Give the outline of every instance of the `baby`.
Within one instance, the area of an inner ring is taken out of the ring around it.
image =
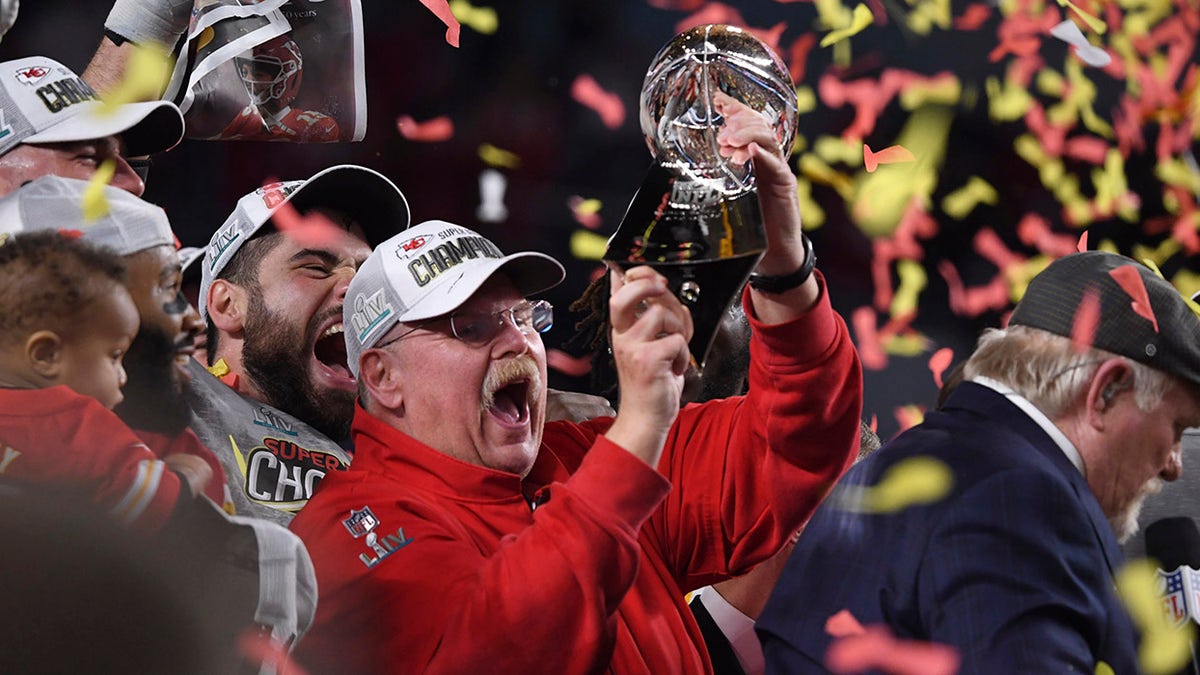
[[[214,475],[206,460],[190,454],[173,454],[160,461],[110,409],[122,400],[121,388],[127,379],[121,361],[139,327],[138,311],[123,283],[125,268],[121,257],[58,231],[44,231],[0,236],[0,480],[85,495],[118,520],[148,534],[161,530],[181,503],[201,493]]]

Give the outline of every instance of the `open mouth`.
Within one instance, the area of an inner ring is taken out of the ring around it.
[[[528,399],[530,384],[529,379],[522,379],[502,386],[491,394],[486,402],[486,406],[490,413],[499,420],[509,425],[521,425],[529,420],[529,404]]]
[[[326,329],[316,341],[313,348],[314,357],[323,366],[335,374],[352,380],[353,378],[348,366],[343,324],[337,323]]]

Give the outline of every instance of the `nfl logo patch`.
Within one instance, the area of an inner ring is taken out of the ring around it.
[[[379,525],[379,521],[368,506],[364,506],[361,510],[351,510],[349,517],[343,520],[343,524],[349,533],[355,538],[361,537],[369,533]]]

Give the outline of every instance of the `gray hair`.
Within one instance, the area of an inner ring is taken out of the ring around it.
[[[964,366],[964,378],[968,380],[981,376],[1003,383],[1028,400],[1051,418],[1062,415],[1072,403],[1084,395],[1099,365],[1107,359],[1120,358],[1133,370],[1135,402],[1140,410],[1149,411],[1159,404],[1170,386],[1179,382],[1165,373],[1108,351],[1095,348],[1077,350],[1070,338],[1027,326],[1017,325],[1002,329],[987,329],[981,336],[976,348]]]

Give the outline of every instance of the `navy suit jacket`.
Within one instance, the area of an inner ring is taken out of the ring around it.
[[[938,459],[952,468],[956,483],[946,499],[889,514],[861,515],[836,508],[837,493],[823,504],[807,526],[756,626],[764,645],[768,673],[819,673],[831,637],[825,633],[826,619],[845,608],[864,625],[885,623],[898,638],[943,643],[959,649],[963,673],[1093,673],[1101,660],[1118,673],[1138,673],[1136,653],[1138,637],[1114,590],[1112,577],[1123,561],[1115,536],[1083,476],[1039,426],[1001,394],[975,383],[962,383],[943,407],[847,473],[839,485],[875,485],[883,473],[898,461],[923,454]]]

